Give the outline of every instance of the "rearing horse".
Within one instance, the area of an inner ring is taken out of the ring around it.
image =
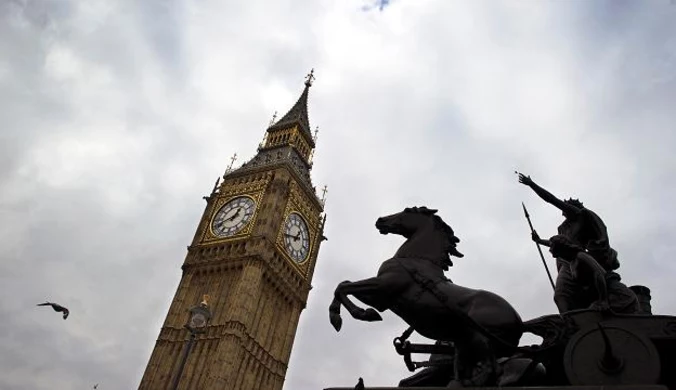
[[[405,208],[402,212],[378,219],[375,227],[383,234],[399,234],[407,239],[392,258],[381,264],[377,276],[356,282],[344,281],[335,289],[333,302],[329,305],[330,322],[338,332],[341,328],[340,305],[345,307],[353,318],[364,321],[379,321],[383,319],[374,308],[381,312],[391,310],[424,337],[453,342],[456,348],[455,381],[448,385],[457,387],[491,385],[495,383],[496,369],[496,358],[511,355],[517,347],[522,333],[522,321],[515,309],[503,298],[491,292],[466,288],[452,283],[443,273],[453,264],[449,256],[464,257],[455,247],[460,241],[449,226],[431,209],[424,207]],[[349,298],[349,294],[371,307],[364,309],[356,305]]]

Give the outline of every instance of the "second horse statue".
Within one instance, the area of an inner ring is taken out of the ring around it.
[[[510,356],[515,352],[523,332],[522,320],[516,311],[505,299],[489,291],[472,289],[456,285],[443,274],[453,264],[449,256],[463,257],[456,247],[460,240],[455,235],[453,229],[436,214],[437,210],[420,207],[412,207],[395,214],[377,219],[376,228],[383,234],[391,233],[401,235],[407,239],[394,256],[381,264],[377,276],[356,282],[345,281],[339,284],[335,290],[333,300],[329,307],[330,322],[338,332],[343,323],[340,314],[341,305],[345,307],[353,318],[364,321],[378,321],[383,320],[376,310],[381,312],[390,310],[402,319],[418,333],[427,338],[452,342],[456,350],[454,379],[448,387],[463,387],[492,385],[496,382],[498,358]],[[358,306],[350,300],[349,294],[370,307],[365,309]]]

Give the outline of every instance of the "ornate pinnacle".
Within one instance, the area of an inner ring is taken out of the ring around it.
[[[217,191],[219,183],[221,178],[219,177],[218,177],[215,183],[211,193],[213,195]]]
[[[321,198],[322,205],[325,205],[326,199],[326,194],[328,190],[327,189],[327,185],[325,185],[322,190],[322,200]]]
[[[269,123],[269,126],[272,126],[274,123],[276,119],[277,115],[277,111],[275,111]]]
[[[308,87],[310,87],[311,86],[313,81],[315,78],[314,74],[313,76],[314,71],[313,67],[310,72],[306,77],[305,85]]]
[[[227,167],[225,172],[226,174],[232,171],[232,167],[234,163],[237,158],[237,153],[235,153],[231,159],[229,166]]]
[[[259,151],[264,147],[267,140],[268,133],[266,131],[262,140],[259,144],[258,148],[258,152]]]
[[[319,126],[316,126],[313,136],[313,141],[315,142],[317,141],[317,137],[319,129]]]

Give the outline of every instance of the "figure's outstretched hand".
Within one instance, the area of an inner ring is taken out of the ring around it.
[[[527,176],[519,172],[518,177],[519,182],[525,185],[530,186],[534,183],[530,176]]]
[[[540,238],[537,232],[534,230],[531,235],[533,241],[536,242],[536,243],[540,241]]]

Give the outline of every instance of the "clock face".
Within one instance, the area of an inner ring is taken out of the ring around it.
[[[256,206],[255,202],[251,197],[243,196],[231,200],[221,207],[214,217],[212,223],[212,230],[215,235],[219,237],[224,237],[231,236],[241,231],[252,219]]]
[[[283,234],[284,242],[284,246],[291,258],[300,263],[306,259],[308,255],[310,246],[309,233],[307,225],[300,215],[297,213],[291,213],[285,222]]]
[[[190,320],[190,324],[189,326],[194,329],[200,329],[206,326],[206,322],[207,322],[205,315],[201,313],[194,313]]]

